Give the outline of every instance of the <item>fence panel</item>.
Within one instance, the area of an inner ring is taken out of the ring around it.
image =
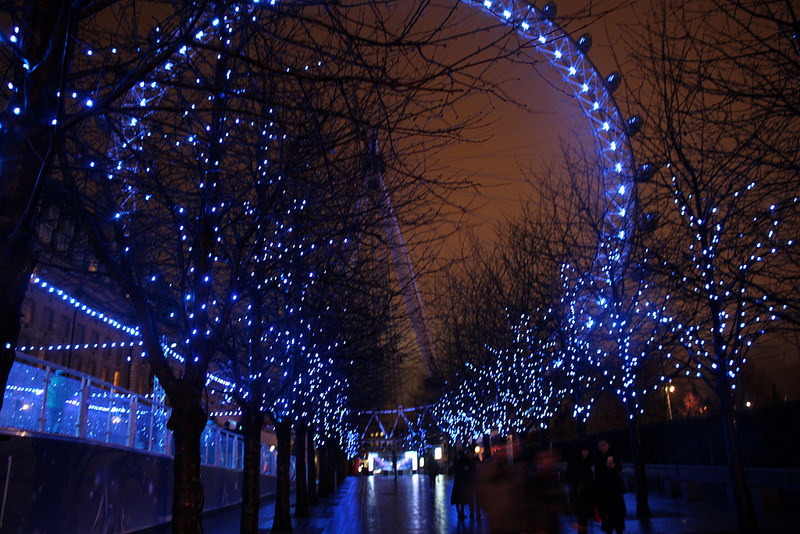
[[[23,430],[38,431],[40,426],[40,419],[43,408],[47,369],[38,367],[25,365],[19,365],[15,362],[9,375],[2,412],[0,412],[0,422],[3,426]]]
[[[68,436],[163,454],[173,455],[171,432],[167,427],[170,409],[149,399],[121,389],[82,373],[18,353],[9,377],[0,418],[0,427]],[[241,435],[217,427],[210,421],[202,436],[202,463],[233,469],[243,469],[244,443]],[[264,474],[274,474],[276,453],[262,446],[260,471]]]

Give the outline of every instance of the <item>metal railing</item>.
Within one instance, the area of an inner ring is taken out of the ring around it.
[[[173,455],[172,432],[166,427],[170,414],[170,408],[160,403],[77,371],[18,352],[7,383],[2,411],[0,411],[0,427],[75,438],[85,441],[102,443],[151,453]],[[222,429],[209,420],[201,439],[201,460],[204,465],[242,469],[244,444],[242,435]],[[274,452],[261,445],[261,474],[274,474],[276,465]]]

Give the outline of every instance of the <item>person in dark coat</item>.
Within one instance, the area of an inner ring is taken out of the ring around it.
[[[434,487],[438,474],[438,462],[435,458],[435,454],[433,452],[433,447],[426,456],[425,468],[429,478],[429,483],[430,487]]]
[[[478,470],[478,478],[477,495],[479,505],[485,513],[488,520],[488,529],[491,534],[516,534],[529,531],[523,512],[526,504],[526,474],[522,472],[519,465],[509,464],[506,454],[506,449],[503,447],[483,462]]]
[[[477,484],[477,458],[474,452],[474,449],[467,449],[466,454],[465,492],[464,494],[467,506],[469,507],[469,514],[470,518],[473,518],[477,512],[478,519],[480,516],[480,512],[477,508],[476,498]]]
[[[601,516],[601,530],[609,534],[615,531],[619,534],[623,532],[625,527],[624,520],[626,513],[626,508],[624,500],[624,485],[620,473],[622,469],[622,464],[619,458],[611,450],[609,442],[605,439],[600,439],[598,443],[598,454],[595,464],[595,486],[596,504]]]
[[[569,512],[568,501],[557,469],[558,457],[548,450],[541,450],[535,453],[534,459],[533,472],[528,469],[528,475],[526,483],[526,502],[522,511],[524,518],[524,525],[523,532],[533,534],[559,534],[559,519],[561,515]]]
[[[567,473],[566,472],[569,494],[569,500],[572,510],[577,522],[577,533],[584,534],[588,533],[588,520],[593,517],[594,507],[594,478],[592,470],[593,460],[588,442],[581,442],[575,454],[568,460]]]
[[[469,490],[469,481],[470,471],[469,462],[463,448],[459,448],[455,455],[453,463],[453,485],[451,495],[451,504],[456,506],[459,520],[466,517],[464,510],[465,505],[469,503],[469,498],[471,494]]]

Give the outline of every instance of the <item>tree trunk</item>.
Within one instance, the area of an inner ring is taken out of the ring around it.
[[[736,412],[733,395],[727,384],[721,384],[719,394],[721,403],[720,408],[723,421],[726,448],[737,513],[739,533],[756,534],[760,532],[752,496],[747,482],[741,455],[741,449]]]
[[[348,475],[349,474],[348,467],[348,459],[344,450],[338,443],[336,443],[337,459],[338,470],[337,471],[337,477],[335,480],[335,485],[341,484]]]
[[[4,241],[0,247],[0,289],[0,389],[0,409],[2,409],[3,398],[9,375],[15,359],[15,349],[20,331],[21,308],[34,262],[32,254],[29,249],[29,239],[21,240],[15,239],[10,242]]]
[[[26,59],[26,63],[36,67],[28,70],[18,58],[12,62],[13,69],[6,72],[17,88],[15,100],[20,112],[4,117],[5,132],[0,138],[0,244],[0,388],[0,409],[8,377],[14,361],[20,328],[21,306],[31,273],[35,263],[31,245],[33,238],[33,215],[51,168],[56,145],[60,142],[51,121],[56,117],[59,103],[57,95],[61,89],[62,71],[72,52],[72,41],[66,38],[71,18],[68,14],[70,3],[65,1],[33,0],[25,3],[21,25],[23,32],[18,57]]]
[[[491,446],[491,439],[488,434],[484,434],[482,440],[484,451],[484,459],[492,457]],[[434,457],[431,453],[431,459]],[[434,461],[436,460],[431,460]]]
[[[330,444],[326,444],[319,448],[319,460],[320,464],[319,483],[319,495],[321,499],[331,494],[333,490],[333,478],[330,454]]]
[[[257,534],[260,505],[260,478],[261,456],[261,431],[264,421],[264,415],[256,408],[246,407],[242,419],[244,438],[243,475],[240,534]]]
[[[331,486],[331,492],[335,491],[347,473],[346,465],[347,463],[343,450],[335,442],[330,444],[329,455],[329,464],[331,468],[331,478],[330,482]]]
[[[579,444],[586,440],[586,422],[581,418],[576,421],[576,439]]]
[[[309,505],[315,505],[318,503],[317,492],[317,473],[315,457],[314,436],[314,431],[312,426],[307,429],[307,443],[308,473],[308,487]]]
[[[172,413],[168,422],[168,428],[172,430],[175,448],[174,465],[174,480],[172,514],[172,533],[177,534],[189,534],[202,532],[202,516],[204,496],[200,473],[200,441],[207,419],[206,413],[199,404],[191,402],[191,398],[184,402],[179,401],[172,408]]]
[[[296,424],[295,441],[295,447],[296,461],[295,465],[296,481],[296,504],[295,515],[298,517],[308,517],[310,513],[308,494],[308,488],[306,474],[306,449],[305,445],[307,429],[306,422],[301,420]]]
[[[642,449],[640,429],[638,422],[638,418],[635,414],[633,417],[628,419],[628,425],[631,448],[633,456],[636,490],[636,501],[637,505],[636,514],[639,519],[647,519],[652,516],[648,499],[649,489]]]
[[[272,528],[272,532],[292,532],[290,505],[290,466],[291,444],[291,424],[287,422],[277,422],[274,424],[277,441],[277,482],[274,520]]]

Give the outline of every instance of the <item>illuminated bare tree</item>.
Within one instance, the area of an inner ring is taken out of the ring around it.
[[[643,157],[658,163],[661,170],[641,202],[659,216],[650,249],[651,265],[670,279],[671,325],[679,344],[668,356],[682,373],[706,381],[719,399],[740,527],[742,532],[758,532],[752,498],[746,481],[737,428],[737,381],[752,349],[762,335],[780,328],[779,315],[788,314],[787,288],[794,284],[796,269],[785,269],[790,264],[797,219],[797,196],[790,185],[797,177],[797,121],[790,111],[796,98],[782,61],[797,66],[796,35],[777,21],[792,23],[792,6],[786,2],[689,2],[658,4],[649,12],[645,31],[638,36],[636,53],[641,80],[633,93],[649,125],[640,139]]]
[[[139,92],[99,123],[83,129],[82,142],[63,152],[60,169],[85,219],[97,255],[136,313],[150,364],[168,396],[173,411],[169,424],[176,442],[173,530],[188,533],[199,529],[203,495],[199,475],[199,440],[208,415],[208,380],[230,388],[207,375],[213,361],[228,348],[243,293],[258,300],[251,278],[258,274],[257,258],[278,262],[260,275],[278,278],[279,284],[265,283],[262,303],[279,302],[281,281],[311,273],[287,260],[323,238],[333,252],[364,229],[357,224],[360,180],[352,180],[353,169],[361,165],[365,147],[373,135],[382,149],[386,188],[401,222],[425,222],[450,185],[420,175],[420,149],[424,140],[435,143],[456,134],[458,125],[428,114],[450,109],[467,88],[492,88],[475,77],[475,66],[487,58],[471,59],[481,47],[441,59],[442,46],[457,35],[448,12],[443,19],[391,17],[393,3],[237,5],[217,1],[204,16],[205,25],[137,87]],[[294,241],[290,210],[313,209],[321,224],[304,242]],[[305,146],[296,153],[280,150],[285,135]],[[266,332],[275,316],[262,313],[247,320],[260,320]],[[263,398],[271,392],[254,389],[246,394]],[[347,252],[338,262],[348,266]]]
[[[728,126],[749,134],[753,138],[748,149],[730,153],[730,157],[751,162],[759,167],[765,175],[760,181],[768,180],[775,191],[774,218],[779,222],[773,230],[772,245],[780,252],[771,256],[766,267],[769,277],[754,281],[765,295],[770,295],[764,310],[788,321],[795,332],[800,321],[800,303],[797,298],[800,281],[800,256],[795,238],[800,220],[800,200],[796,194],[800,178],[800,105],[798,78],[800,71],[800,10],[796,4],[785,0],[725,0],[717,2],[716,8],[720,21],[703,41],[706,46],[722,43],[723,56],[718,67],[709,72],[710,91],[737,102],[737,115],[729,117]]]
[[[33,234],[36,212],[43,190],[48,184],[56,155],[68,149],[70,140],[120,105],[140,82],[194,36],[202,21],[204,2],[196,3],[113,1],[15,1],[5,2],[0,11],[0,62],[4,83],[0,90],[0,194],[0,298],[0,389],[4,389],[13,362],[19,331],[20,309],[36,258],[33,249]]]

